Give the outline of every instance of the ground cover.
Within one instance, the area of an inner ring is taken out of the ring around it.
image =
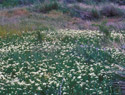
[[[5,38],[0,38],[0,76],[0,94],[4,95],[9,93],[11,95],[28,95],[26,94],[33,95],[55,95],[59,94],[66,95],[103,95],[107,95],[111,94],[112,95],[120,93],[119,87],[114,89],[112,85],[113,82],[116,81],[115,74],[115,70],[118,69],[115,65],[124,66],[125,60],[125,53],[118,49],[113,47],[104,47],[100,44],[103,38],[103,34],[97,31],[85,30],[84,31],[76,30],[64,29],[66,30],[50,31],[34,31],[24,32],[21,36],[17,35],[9,36]],[[110,37],[114,40],[119,37],[124,37],[124,34],[116,33],[112,33]]]

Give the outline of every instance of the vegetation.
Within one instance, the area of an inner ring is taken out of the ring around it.
[[[43,2],[45,0],[0,0],[0,2],[2,5],[3,6],[7,7],[11,6],[24,5],[30,4]]]
[[[59,0],[0,0],[0,4],[3,6],[7,6],[5,7],[11,6],[24,5],[28,5],[36,3],[42,3],[48,1],[46,2],[51,1],[61,1]],[[61,0],[64,2],[68,2],[66,3],[71,2],[69,3],[75,2],[79,2],[89,4],[98,4],[108,2],[112,2],[117,3],[122,5],[123,4],[124,6],[125,2],[124,0]]]
[[[91,10],[91,15],[93,19],[97,19],[101,18],[101,15],[100,11],[99,11],[95,8]]]
[[[106,5],[105,7],[104,5],[101,11],[101,13],[105,16],[110,17],[123,16],[124,14],[124,12],[118,8],[112,5]]]
[[[38,31],[41,33],[41,37],[37,36],[35,32],[31,32],[25,33],[20,37],[15,35],[11,38],[1,39],[0,51],[0,58],[1,62],[0,67],[1,71],[0,80],[1,85],[0,89],[0,94],[4,95],[5,94],[10,93],[14,95],[18,95],[22,94],[25,95],[30,94],[34,94],[38,95],[40,94],[44,95],[53,94],[57,95],[59,93],[66,95],[79,94],[79,95],[88,94],[99,94],[120,93],[118,89],[113,91],[111,83],[115,78],[113,72],[114,65],[119,63],[123,64],[125,61],[125,54],[112,48],[104,48],[99,45],[99,40],[102,35],[96,31],[78,31],[76,32],[72,30],[61,30],[57,32]],[[114,39],[116,37],[112,35]],[[52,40],[48,40],[49,37]],[[120,60],[119,58],[120,55]]]
[[[108,21],[104,21],[100,24],[93,24],[93,25],[98,27],[100,32],[102,32],[104,35],[103,41],[104,39],[104,41],[108,41],[111,36],[111,32],[113,27],[111,26],[106,26],[107,22]]]
[[[59,5],[56,1],[52,1],[50,2],[46,2],[38,4],[34,7],[32,8],[36,10],[34,11],[43,12],[45,13],[50,11],[53,10],[57,10],[61,7]]]
[[[124,6],[120,6],[117,4],[117,0],[64,0],[4,0],[0,0],[1,7],[0,14],[0,95],[117,95],[124,94],[124,85],[120,86],[119,81],[125,81],[124,75],[125,59],[125,29],[124,25],[125,19],[125,10]],[[115,2],[115,4],[111,4],[109,2]],[[2,8],[5,7],[5,9]]]

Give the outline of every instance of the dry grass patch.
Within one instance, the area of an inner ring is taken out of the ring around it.
[[[54,11],[51,11],[47,14],[44,15],[47,16],[51,18],[56,18],[54,19],[62,17],[65,15],[61,12],[57,11],[53,10]]]
[[[27,10],[24,8],[15,8],[13,9],[0,11],[0,16],[8,17],[21,16],[25,16],[29,14],[28,10]]]
[[[13,35],[21,35],[21,33],[18,29],[9,27],[8,26],[4,26],[0,25],[0,36],[1,38],[5,38],[5,37],[9,36],[9,37]]]

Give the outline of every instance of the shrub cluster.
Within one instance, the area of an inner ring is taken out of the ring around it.
[[[101,10],[101,14],[108,17],[120,16],[124,15],[123,14],[122,10],[121,10],[118,8],[112,5],[108,5],[104,6]]]
[[[2,6],[7,7],[12,6],[23,5],[27,5],[32,4],[38,2],[44,2],[46,0],[0,0],[0,4],[2,4]]]
[[[97,4],[106,2],[110,2],[117,3],[123,5],[125,5],[125,1],[123,0],[75,0],[76,1],[79,2],[83,2],[87,4]],[[74,1],[74,0],[71,0],[73,1]],[[67,0],[67,1],[68,1],[69,0]]]
[[[56,1],[54,0],[0,0],[0,4],[3,4],[1,5],[8,7],[6,6],[10,6],[23,5],[27,5],[35,3],[43,2],[48,1]],[[125,3],[125,1],[123,0],[62,0],[64,2],[68,3],[71,2],[82,2],[88,4],[96,4],[104,2],[111,2],[118,3],[124,5]],[[55,0],[57,1],[61,1],[61,0]]]
[[[58,3],[54,1],[55,2],[51,2],[42,4],[39,10],[41,12],[47,12],[53,10],[58,10],[59,6],[59,4]]]
[[[103,16],[108,17],[124,17],[125,13],[124,10],[121,9],[114,5],[109,4],[107,5],[101,6],[101,8],[99,9],[95,7],[93,9],[93,7],[88,9],[84,8],[81,8],[78,6],[77,5],[73,6],[74,11],[74,15],[75,13],[79,14],[79,16],[83,19],[90,19],[88,20],[99,19],[103,17]]]

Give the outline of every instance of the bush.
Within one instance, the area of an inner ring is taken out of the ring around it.
[[[2,6],[8,7],[9,6],[15,6],[19,3],[18,2],[17,0],[2,0],[1,2]]]
[[[59,5],[58,2],[54,1],[52,2],[46,2],[39,4],[38,4],[32,9],[35,11],[47,13],[46,12],[52,11],[50,10],[55,10],[59,9]],[[35,9],[36,10],[34,10],[34,9]]]
[[[95,9],[90,9],[92,10],[88,10],[82,13],[79,13],[81,18],[85,20],[95,20],[101,18],[101,15],[99,10]]]
[[[109,43],[109,42],[111,38],[111,31],[112,31],[114,27],[112,25],[108,26],[107,25],[107,21],[103,21],[103,22],[100,23],[102,24],[94,24],[92,25],[98,27],[99,30],[102,34],[103,32],[103,38],[102,36],[103,45],[105,43]]]
[[[4,7],[14,6],[21,5],[27,5],[35,3],[44,2],[46,0],[0,0],[0,4]]]
[[[112,5],[108,5],[104,6],[101,10],[101,12],[104,16],[109,17],[122,16],[123,15],[123,11],[120,9]]]
[[[50,11],[54,9],[58,9],[59,7],[57,2],[51,2],[53,3],[48,3],[42,6],[41,10],[39,11],[43,12],[46,12]]]
[[[94,9],[91,10],[91,15],[93,18],[94,19],[99,19],[101,16],[100,11],[94,8]]]
[[[78,2],[83,2],[83,0],[75,0]]]
[[[110,2],[110,3],[113,2],[111,3],[116,3],[121,5],[125,5],[125,0],[74,0],[78,2],[83,2],[87,4],[97,4],[109,2],[108,3]],[[69,0],[67,0],[67,1],[68,1]]]

